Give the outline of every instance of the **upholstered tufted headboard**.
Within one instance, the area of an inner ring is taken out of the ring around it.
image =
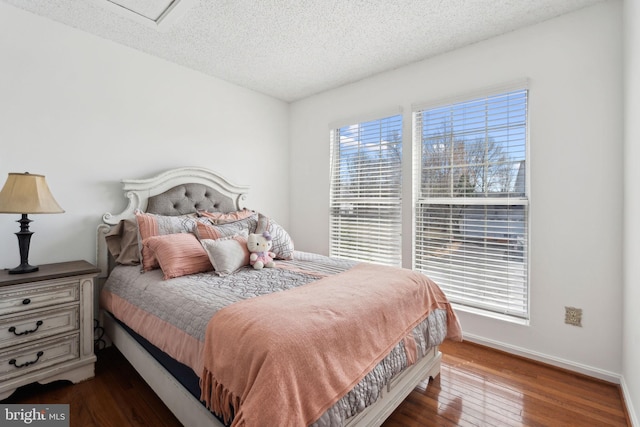
[[[124,194],[129,201],[128,206],[120,214],[105,213],[102,219],[103,223],[98,226],[97,235],[97,264],[101,271],[100,277],[106,277],[109,272],[109,252],[107,248],[105,237],[112,226],[118,224],[120,220],[133,217],[136,210],[163,215],[172,216],[193,213],[197,210],[205,210],[213,212],[229,212],[245,208],[245,203],[248,187],[231,184],[224,178],[208,169],[195,167],[187,167],[167,171],[150,179],[127,179],[122,181]]]
[[[236,210],[236,200],[231,198],[212,188],[202,184],[191,183],[176,186],[156,196],[149,197],[146,212],[170,216],[189,214],[199,210],[203,210],[213,212],[230,212]]]

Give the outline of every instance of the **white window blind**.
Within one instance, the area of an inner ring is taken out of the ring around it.
[[[396,266],[401,266],[401,197],[402,119],[401,114],[389,117],[345,126],[331,130],[330,240],[330,255],[332,256]]]
[[[432,108],[414,111],[414,129],[416,185],[414,267],[426,274],[439,284],[451,301],[459,304],[525,319],[529,317],[528,284],[528,214],[529,206],[526,174],[527,166],[527,89],[510,92]]]

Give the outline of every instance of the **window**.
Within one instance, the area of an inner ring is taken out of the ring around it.
[[[415,205],[415,231],[414,268],[425,273],[440,285],[452,302],[467,306],[520,318],[528,319],[528,193],[526,176],[527,162],[527,89],[510,92],[437,107],[414,111]]]
[[[331,174],[330,197],[330,255],[356,260],[396,266],[401,266],[401,196],[402,118],[400,114],[388,117],[341,127],[331,131]]]

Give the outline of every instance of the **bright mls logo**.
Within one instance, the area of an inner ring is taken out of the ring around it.
[[[0,405],[0,425],[9,427],[12,426],[23,426],[28,425],[42,427],[69,427],[69,404],[35,405],[8,404],[6,405]]]

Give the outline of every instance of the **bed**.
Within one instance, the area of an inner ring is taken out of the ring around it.
[[[424,275],[407,270],[341,260],[295,250],[290,234],[274,220],[245,206],[249,188],[233,184],[211,170],[192,167],[171,170],[149,179],[123,179],[123,189],[128,205],[120,214],[104,213],[97,235],[97,262],[100,269],[99,318],[107,336],[185,426],[266,425],[379,426],[421,381],[439,375],[441,355],[437,346],[445,339],[461,340],[461,331],[456,316],[441,290]],[[276,267],[257,270],[247,265],[246,234],[266,232],[276,256]]]

